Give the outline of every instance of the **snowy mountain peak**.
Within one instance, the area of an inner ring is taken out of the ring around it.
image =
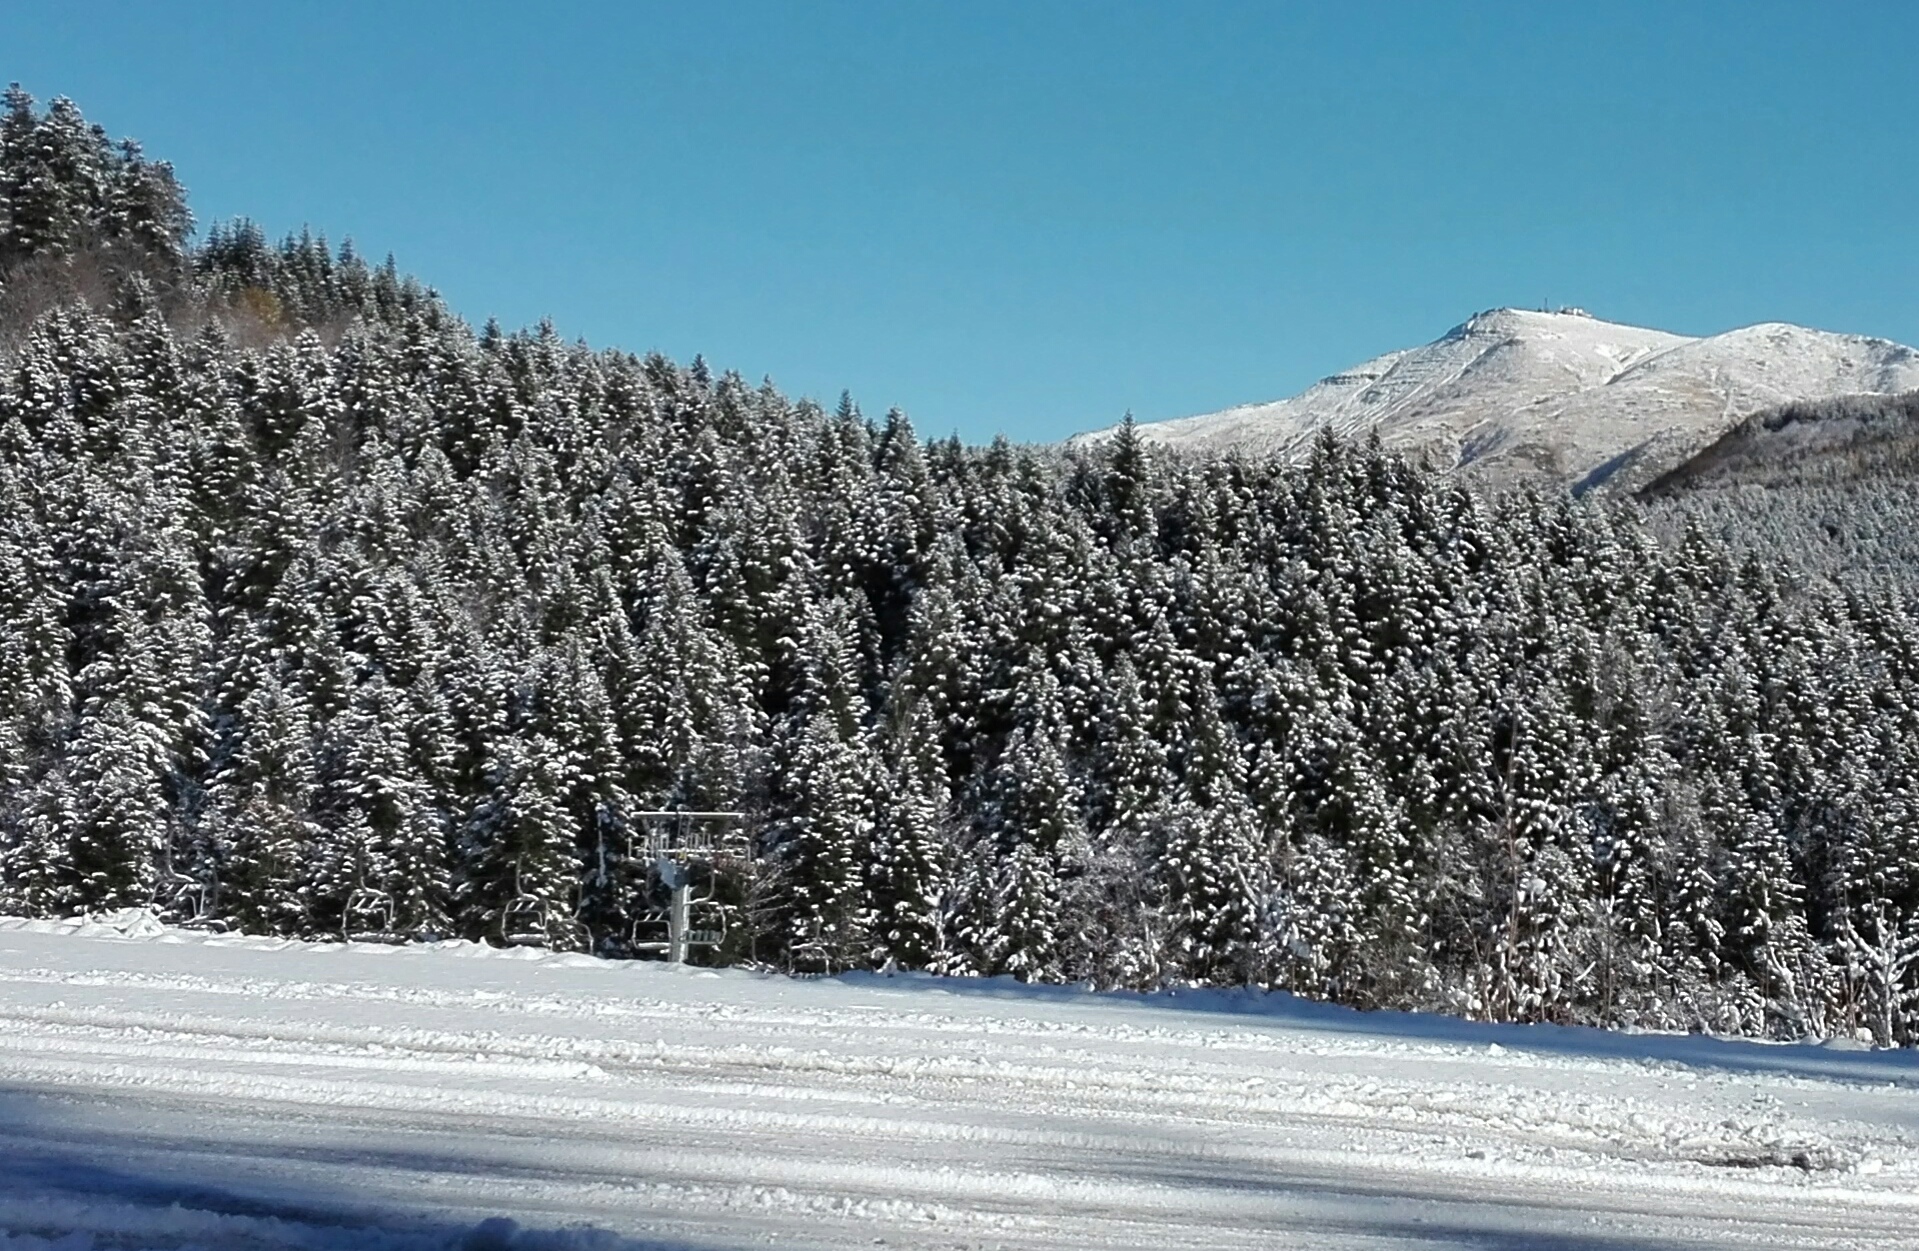
[[[1497,335],[1516,336],[1528,334],[1553,334],[1568,321],[1595,322],[1599,320],[1584,309],[1571,307],[1554,310],[1534,310],[1509,307],[1500,307],[1477,313],[1448,333],[1447,337],[1474,335]]]
[[[1753,412],[1783,403],[1853,393],[1893,393],[1919,388],[1919,350],[1886,340],[1770,321],[1701,338],[1603,320],[1577,307],[1551,311],[1499,307],[1477,313],[1425,346],[1392,352],[1322,379],[1297,396],[1138,427],[1148,439],[1188,449],[1302,456],[1321,427],[1355,438],[1376,429],[1389,447],[1496,480],[1543,477],[1581,486],[1640,483],[1661,472]]]

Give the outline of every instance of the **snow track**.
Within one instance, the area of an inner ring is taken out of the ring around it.
[[[1911,1055],[1551,1029],[1499,1028],[1394,1013],[1365,1016],[1271,996],[1200,994],[1144,998],[916,978],[802,981],[448,945],[404,950],[186,936],[124,919],[111,924],[0,921],[0,1248],[387,1248],[1058,1247],[1467,1247],[1591,1251],[1633,1247],[1919,1247],[1919,1065]]]

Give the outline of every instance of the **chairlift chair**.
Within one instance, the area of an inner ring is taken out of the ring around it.
[[[555,950],[590,950],[591,935],[587,928],[578,918],[558,915],[543,901],[530,895],[520,895],[508,901],[501,911],[500,935],[503,945],[515,947],[537,947]]]
[[[350,894],[343,912],[342,935],[346,941],[395,945],[407,942],[407,936],[395,929],[395,902],[390,893],[379,889],[362,887]]]
[[[169,868],[163,869],[163,876],[155,891],[156,903],[164,891],[168,901],[160,910],[179,928],[222,934],[230,929],[230,922],[213,915],[216,884],[189,877]]]
[[[717,891],[709,887],[709,893],[702,896],[692,896],[689,900],[689,926],[686,937],[690,946],[716,947],[723,944],[729,931],[729,919],[734,907],[717,901]]]
[[[578,916],[562,916],[546,901],[525,891],[516,868],[516,894],[502,906],[499,921],[499,938],[504,945],[514,947],[540,947],[555,950],[591,950],[591,933]]]
[[[682,867],[682,880],[686,892],[683,918],[688,944],[694,946],[716,946],[723,941],[727,928],[728,905],[718,902],[719,890],[713,861],[708,859],[704,893],[697,887],[689,874]]]
[[[500,935],[504,944],[510,946],[545,946],[547,942],[547,909],[544,901],[530,895],[520,894],[509,900],[502,909],[500,920]]]
[[[664,908],[650,908],[635,914],[629,927],[627,937],[629,949],[636,952],[664,952],[670,949],[670,911]]]
[[[545,901],[525,890],[522,875],[522,863],[515,861],[515,893],[502,907],[499,920],[499,937],[504,945],[515,947],[543,947],[549,944],[549,908]]]

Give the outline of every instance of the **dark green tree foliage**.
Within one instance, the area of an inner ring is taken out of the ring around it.
[[[894,966],[1116,986],[1243,985],[1472,1016],[1914,1040],[1919,1033],[1919,606],[1893,533],[1918,526],[1906,497],[1883,485],[1781,487],[1762,526],[1718,493],[1641,506],[1522,495],[1493,499],[1327,435],[1303,465],[1169,458],[1126,426],[1110,444],[1063,451],[921,442],[902,413],[871,424],[847,398],[831,412],[729,374],[566,344],[553,330],[472,332],[416,285],[307,238],[275,248],[241,224],[185,260],[217,316],[188,318],[138,281],[105,305],[67,301],[27,325],[0,374],[0,908],[43,915],[128,906],[287,936],[457,935],[631,954],[663,897],[638,844],[644,809],[743,810],[758,876],[726,885],[740,956],[796,971]],[[162,169],[105,142],[62,103],[42,117],[16,95],[6,125],[7,246],[43,259],[111,227],[153,249],[184,239],[184,213],[111,217]],[[1883,558],[1844,578],[1807,536],[1857,534],[1840,505],[1867,510]]]
[[[928,968],[942,961],[950,934],[945,915],[951,901],[954,851],[950,786],[947,782],[940,726],[925,702],[916,700],[894,710],[882,740],[886,774],[881,781],[869,875],[875,941],[882,958],[913,967]]]
[[[88,254],[109,259],[118,271],[173,278],[183,270],[192,223],[185,198],[168,163],[148,161],[134,141],[113,142],[102,128],[88,124],[72,101],[57,97],[43,114],[17,83],[0,96],[0,266],[0,280],[26,262],[43,257],[69,261]]]
[[[1411,1005],[1483,1016],[1912,1038],[1919,906],[1908,782],[1919,762],[1919,613],[1897,579],[1838,586],[1727,548],[1702,525],[1650,529],[1633,507],[1536,498],[1479,499],[1373,449],[1323,441],[1307,465],[1169,460],[1134,437],[1072,453],[918,443],[897,413],[881,428],[720,375],[423,318],[357,321],[332,345],[308,332],[252,349],[215,330],[180,341],[156,311],[116,320],[71,307],[40,319],[0,386],[0,887],[11,910],[58,912],[135,905],[264,932],[328,936],[370,931],[543,941],[623,954],[661,898],[635,845],[635,811],[669,806],[745,810],[760,853],[749,952],[795,970],[892,965],[1139,987],[1178,982],[1274,986],[1365,1005]]]
[[[391,258],[370,266],[348,242],[337,248],[307,230],[270,244],[258,224],[243,220],[216,226],[198,249],[189,246],[194,225],[185,192],[167,162],[150,160],[134,140],[112,141],[102,127],[88,123],[72,100],[55,97],[43,111],[17,83],[0,96],[0,346],[16,341],[39,314],[74,300],[127,313],[158,305],[186,324],[218,319],[245,340],[262,345],[308,327],[334,338],[355,320],[400,327],[412,319],[439,320],[446,315],[432,292],[399,273]]]

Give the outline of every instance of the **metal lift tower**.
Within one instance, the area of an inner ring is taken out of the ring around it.
[[[663,951],[669,963],[684,964],[689,950],[696,946],[713,947],[724,941],[727,926],[725,906],[717,904],[710,880],[705,894],[695,894],[691,873],[696,864],[712,869],[728,862],[748,862],[750,851],[742,812],[656,810],[631,813],[634,823],[644,830],[643,854],[670,894],[670,905],[661,919],[666,923],[667,937],[664,942],[635,941],[635,949]],[[695,927],[695,909],[705,910],[704,925]]]

